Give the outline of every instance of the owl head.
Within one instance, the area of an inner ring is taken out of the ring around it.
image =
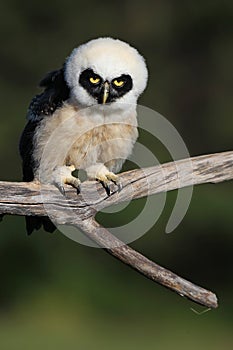
[[[139,54],[137,50],[121,40],[108,38],[100,38],[92,40],[74,49],[71,54],[67,59],[65,65],[65,79],[68,86],[69,86],[72,100],[83,107],[87,107],[95,105],[100,105],[105,108],[109,108],[118,102],[124,104],[136,104],[139,96],[144,90],[147,83],[148,73],[144,58]]]

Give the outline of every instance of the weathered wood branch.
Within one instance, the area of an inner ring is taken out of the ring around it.
[[[107,230],[99,225],[94,219],[96,212],[110,205],[115,204],[131,199],[144,197],[148,195],[164,192],[192,185],[207,183],[215,183],[233,179],[233,151],[231,151],[185,159],[157,166],[125,172],[120,175],[123,187],[120,193],[114,186],[112,195],[108,196],[100,184],[89,181],[82,184],[81,192],[78,196],[75,190],[68,187],[64,198],[53,185],[43,185],[33,182],[29,183],[5,182],[0,182],[0,214],[46,216],[48,206],[51,217],[59,224],[70,224],[78,227],[92,240],[96,242],[100,247],[104,247],[109,253],[151,279],[200,304],[213,308],[217,307],[217,299],[215,294],[203,288],[199,287],[156,264],[123,243],[115,237]]]

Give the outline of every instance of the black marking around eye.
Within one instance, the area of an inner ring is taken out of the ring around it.
[[[122,75],[113,79],[112,80],[110,84],[110,89],[109,96],[107,100],[107,103],[113,102],[123,96],[132,89],[133,85],[133,83],[132,79],[130,75],[122,74]],[[115,80],[119,81],[123,81],[123,85],[121,86],[116,86],[114,83]]]
[[[94,84],[94,86],[99,86],[102,82],[102,78],[91,69],[90,68],[85,70],[80,74],[79,81],[79,83],[87,90],[88,90],[93,87],[93,83],[91,83],[90,78],[97,79],[99,79],[99,82]]]
[[[103,79],[91,69],[89,68],[85,70],[80,74],[79,81],[80,85],[93,97],[97,100],[98,100],[101,93],[102,83],[103,85]],[[94,84],[92,82],[91,84],[90,78],[97,79],[99,79],[99,82]]]
[[[104,84],[105,82],[103,78],[102,78],[97,74],[90,68],[88,68],[83,71],[80,75],[79,80],[80,85],[93,97],[97,100],[98,104],[102,104],[103,102]],[[107,99],[106,103],[110,103],[121,97],[131,90],[133,86],[133,82],[131,76],[129,75],[123,74],[120,76],[115,78],[110,82],[108,82],[110,86],[109,95]],[[123,85],[118,87],[114,83],[115,80],[122,81],[125,83]],[[90,78],[96,79],[100,80],[96,83],[91,83]]]
[[[133,82],[131,77],[130,75],[122,74],[121,76],[114,78],[111,82],[111,87],[113,92],[116,97],[120,97],[122,96],[131,90],[133,86]],[[116,86],[114,83],[115,80],[119,81],[123,81],[124,82],[122,86]]]
[[[123,74],[119,77],[114,78],[111,82],[112,87],[118,91],[120,91],[124,92],[124,94],[132,89],[133,85],[133,82],[131,76],[127,74]],[[115,80],[118,81],[123,81],[123,84],[120,86],[116,86],[118,85],[114,84]]]

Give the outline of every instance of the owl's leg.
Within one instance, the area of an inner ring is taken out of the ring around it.
[[[58,187],[58,188],[63,195],[65,194],[64,184],[68,184],[76,188],[77,188],[78,192],[80,189],[80,185],[81,181],[76,177],[72,175],[72,173],[75,169],[74,165],[70,165],[72,166],[58,166],[53,170],[52,177],[52,181],[55,186]]]
[[[118,176],[112,172],[109,171],[105,165],[101,164],[96,164],[92,166],[91,166],[86,169],[87,175],[89,179],[95,179],[101,183],[105,189],[108,195],[112,194],[111,193],[110,185],[113,183],[118,186],[118,188],[119,192],[122,188],[122,185],[120,181]]]

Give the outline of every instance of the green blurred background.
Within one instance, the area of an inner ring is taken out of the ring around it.
[[[219,309],[197,315],[190,308],[200,311],[205,310],[139,275],[101,250],[83,246],[73,242],[58,232],[51,235],[41,230],[28,237],[25,231],[24,218],[6,216],[0,226],[0,269],[1,273],[0,296],[0,349],[6,350],[37,349],[164,349],[233,349],[233,304],[232,297],[233,289],[232,182],[214,185],[196,186],[189,210],[180,226],[171,234],[164,234],[166,224],[174,203],[175,193],[169,194],[164,212],[155,226],[132,246],[157,262],[194,282],[217,292],[220,302]],[[137,47],[146,58],[150,74],[148,87],[140,101],[144,105],[156,110],[168,118],[179,131],[187,145],[191,155],[196,155],[232,149],[233,109],[232,99],[233,23],[233,4],[232,0],[200,1],[100,1],[33,1],[2,0],[0,4],[1,27],[0,66],[1,109],[0,126],[0,146],[1,180],[19,181],[21,177],[21,162],[17,150],[18,140],[25,123],[25,115],[30,99],[38,92],[37,83],[47,71],[59,68],[74,47],[95,37],[110,36],[122,39]],[[161,162],[166,162],[169,158],[163,147],[155,143],[154,152]],[[131,215],[135,208],[131,206],[116,219],[122,220]],[[139,200],[136,205],[139,209],[145,202]],[[117,221],[112,215],[106,222]]]

